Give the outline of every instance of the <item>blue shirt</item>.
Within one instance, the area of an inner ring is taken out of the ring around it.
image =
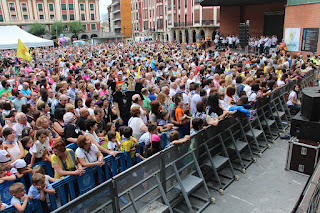
[[[28,195],[31,195],[33,198],[34,199],[40,200],[40,195],[41,197],[40,191],[41,190],[39,190],[33,185],[29,188]],[[52,189],[53,189],[51,185],[52,184],[48,184],[46,181],[46,185],[47,189],[51,190]]]
[[[21,91],[23,95],[23,96],[30,95],[31,94],[31,90],[29,88],[26,90],[22,89]]]

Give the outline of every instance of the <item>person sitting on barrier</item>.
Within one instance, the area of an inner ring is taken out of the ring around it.
[[[151,135],[159,133],[158,132],[158,130],[156,125],[152,124],[148,124],[147,127],[148,125],[148,132],[144,133],[140,138],[139,141],[143,141],[145,144],[144,150],[145,150],[143,154],[145,155],[148,148],[149,148],[151,141],[150,142],[151,138]]]
[[[167,148],[173,145],[184,143],[190,139],[190,136],[189,135],[185,135],[183,138],[179,139],[179,132],[176,130],[174,130],[170,132],[169,137],[169,141],[170,141],[166,146],[165,148]]]
[[[14,206],[19,212],[23,212],[25,209],[28,203],[28,200],[33,198],[32,197],[25,194],[26,192],[24,186],[21,182],[18,182],[13,184],[9,187],[9,191],[12,196],[13,196],[11,199],[10,204]]]
[[[298,98],[299,86],[300,85],[294,84],[290,92],[287,103],[288,107],[295,112],[296,115],[301,109],[301,103]]]
[[[136,153],[136,156],[140,158],[142,159],[140,160],[144,160],[149,157],[150,157],[155,154],[161,151],[162,149],[160,141],[160,137],[156,134],[152,134],[151,137],[151,147],[147,149],[146,154],[146,158],[143,157],[140,153]]]
[[[110,130],[107,134],[107,136],[109,140],[107,147],[108,145],[108,150],[113,151],[118,151],[120,148],[120,141],[117,139],[116,134],[115,132],[111,131]]]
[[[47,203],[45,194],[47,193],[50,194],[55,194],[55,189],[52,188],[51,184],[46,182],[45,180],[45,176],[42,174],[38,173],[34,173],[32,176],[32,185],[29,189],[28,194],[29,198],[31,198],[35,200],[40,200],[42,209],[42,212],[50,212],[51,210]]]
[[[99,166],[102,167],[105,163],[103,160],[103,156],[96,145],[92,143],[88,135],[82,136],[84,135],[80,136],[79,136],[77,140],[77,144],[78,148],[76,149],[75,154],[81,165],[85,167]]]
[[[79,162],[75,157],[75,152],[71,149],[67,149],[64,142],[61,140],[53,143],[52,148],[54,154],[51,156],[52,166],[55,172],[54,177],[54,178],[59,179],[64,176],[71,175],[81,175],[86,172],[85,171],[82,166]]]
[[[194,119],[197,118],[201,118],[203,120],[203,124],[206,125],[208,125],[217,126],[219,122],[218,117],[218,116],[211,117],[211,116],[205,113],[205,106],[203,102],[202,101],[198,101],[196,105],[197,112],[194,114],[192,118]]]
[[[199,118],[194,118],[192,121],[192,128],[190,132],[190,134],[191,136],[199,132],[200,130],[205,129],[204,124],[204,123],[203,119]]]

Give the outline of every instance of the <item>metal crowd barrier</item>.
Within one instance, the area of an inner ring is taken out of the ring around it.
[[[158,210],[163,211],[178,212],[195,211],[200,212],[211,203],[215,201],[211,196],[208,187],[218,190],[222,195],[224,189],[234,181],[239,179],[234,170],[239,170],[244,173],[251,163],[256,162],[255,154],[261,157],[263,151],[270,147],[274,141],[289,125],[291,117],[290,111],[286,105],[285,97],[291,89],[294,84],[299,83],[300,87],[312,86],[317,80],[317,72],[309,71],[301,82],[293,81],[276,90],[268,97],[258,100],[256,106],[258,114],[253,122],[237,113],[233,117],[220,121],[218,127],[210,126],[194,135],[184,144],[172,146],[143,161],[135,157],[131,159],[130,152],[120,153],[115,157],[109,156],[104,158],[106,164],[102,168],[98,167],[86,168],[86,173],[82,176],[68,176],[52,184],[58,195],[50,195],[50,204],[54,212],[147,212]],[[37,212],[42,212],[37,202],[28,205],[27,212],[31,209]],[[319,196],[312,196],[311,209],[317,208],[319,201]],[[161,144],[164,148],[168,142],[168,137],[162,133]],[[144,151],[144,143],[140,141],[137,151],[141,155]],[[15,210],[13,206],[9,206],[4,212],[11,212]],[[4,184],[0,184],[0,189],[5,188]],[[203,193],[197,193],[201,187]],[[213,174],[208,177],[209,171]],[[314,188],[320,190],[318,186]],[[69,147],[74,149],[77,147]]]

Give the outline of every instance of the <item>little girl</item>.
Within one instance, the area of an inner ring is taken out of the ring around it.
[[[108,150],[113,151],[118,151],[120,148],[120,143],[118,139],[116,137],[116,133],[112,131],[109,131],[107,134],[109,141],[108,146]]]
[[[29,152],[31,155],[32,156],[30,162],[26,162],[28,163],[30,168],[34,165],[33,164],[42,160],[46,160],[50,162],[52,161],[48,155],[47,156],[49,147],[50,149],[49,140],[49,131],[48,131],[44,129],[39,129],[36,134],[36,138],[38,139],[33,145],[30,149]]]
[[[45,170],[41,165],[37,165],[33,167],[32,172],[32,176],[35,173],[39,173],[44,175],[45,177],[45,179],[46,183],[50,183],[48,184],[55,182],[59,180],[60,179],[50,177],[50,176],[45,174]]]
[[[160,119],[158,123],[158,125],[160,128],[160,132],[164,132],[169,130],[173,128],[173,124],[169,123],[168,118],[169,120],[169,112],[163,111],[162,110],[159,114]]]
[[[26,162],[30,162],[31,161],[31,157],[32,157],[29,151],[30,149],[33,145],[33,139],[29,136],[24,136],[21,140],[21,142],[24,148],[25,156],[25,160]]]

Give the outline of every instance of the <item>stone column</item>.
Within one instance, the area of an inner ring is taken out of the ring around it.
[[[174,34],[172,28],[169,32],[169,41],[172,42],[174,41]]]
[[[193,29],[190,29],[188,30],[189,34],[189,43],[192,44],[193,42],[193,38],[194,40],[193,35]]]
[[[185,28],[183,28],[182,31],[182,43],[186,43],[186,35]]]

